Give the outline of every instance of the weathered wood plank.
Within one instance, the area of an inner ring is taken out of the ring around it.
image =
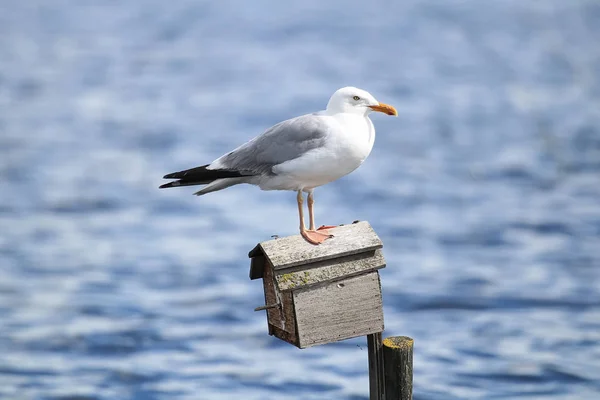
[[[368,351],[369,377],[370,400],[385,400],[384,393],[385,388],[384,383],[384,363],[382,349],[382,332],[367,335]]]
[[[329,231],[335,236],[319,245],[313,245],[307,242],[299,235],[290,236],[263,242],[259,245],[265,256],[269,259],[276,270],[304,264],[308,261],[316,262],[336,257],[344,256],[382,248],[382,243],[367,221],[331,228]],[[259,252],[255,249],[250,253],[251,257]]]
[[[279,304],[279,307],[271,308],[267,309],[267,319],[270,324],[284,330],[284,318],[280,300],[274,284],[274,279],[272,269],[268,264],[270,262],[263,256],[263,260],[265,264],[264,270],[263,285],[265,297],[265,305]]]
[[[385,386],[385,400],[412,400],[413,378],[413,353],[414,341],[412,338],[404,336],[386,338],[383,342],[384,376]]]
[[[293,291],[299,342],[300,348],[361,336],[383,331],[384,327],[379,275],[376,271],[367,274],[315,287]]]
[[[283,329],[289,334],[292,339],[291,343],[297,345],[297,331],[294,306],[293,299],[291,292],[285,292],[280,294],[280,296],[282,303],[283,316],[284,320]]]
[[[373,252],[370,251],[334,259],[326,260],[316,263],[307,264],[288,272],[288,269],[278,271],[275,275],[275,280],[279,290],[284,291],[292,289],[297,289],[301,287],[307,287],[324,282],[348,278],[363,273],[385,267],[385,261],[381,249],[378,249]]]
[[[297,338],[286,331],[273,325],[269,324],[269,334],[287,342],[295,345],[298,346],[297,342]]]

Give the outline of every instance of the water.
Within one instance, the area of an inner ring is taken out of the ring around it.
[[[368,399],[367,354],[364,338],[301,350],[268,336],[264,314],[251,311],[263,303],[261,283],[248,280],[248,251],[260,240],[297,233],[294,193],[264,192],[244,185],[197,199],[189,188],[158,191],[162,174],[208,162],[282,119],[323,108],[330,94],[343,85],[366,88],[381,101],[395,105],[401,117],[373,116],[379,134],[371,158],[354,174],[316,191],[317,223],[332,224],[368,219],[384,241],[388,266],[382,273],[386,334],[415,337],[415,399],[600,399],[600,67],[600,4],[596,1],[455,1],[409,0],[401,2],[305,1],[291,6],[282,2],[132,1],[4,0],[0,9],[0,398],[13,399]]]

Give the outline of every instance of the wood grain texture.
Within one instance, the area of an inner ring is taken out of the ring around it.
[[[329,231],[335,236],[319,245],[313,245],[305,241],[300,235],[296,235],[272,240],[260,243],[259,245],[263,253],[277,270],[329,259],[378,249],[382,247],[382,243],[367,221],[331,228]],[[249,253],[251,257],[258,255],[259,251],[255,249]],[[253,270],[253,276],[259,274]]]
[[[412,338],[404,336],[386,338],[383,342],[384,376],[385,386],[385,400],[412,400],[413,380],[413,353],[414,341]]]
[[[268,323],[281,329],[284,329],[284,318],[280,299],[275,287],[272,269],[269,265],[269,261],[265,258],[262,258],[265,264],[264,271],[263,284],[265,299],[265,305],[279,304],[281,306],[279,307],[267,309],[267,317]],[[271,330],[269,333],[272,334]]]
[[[382,335],[381,331],[367,336],[368,350],[369,378],[370,400],[385,400],[384,393],[385,388],[384,383],[384,364],[382,348],[383,347],[382,340]]]
[[[298,347],[302,348],[384,331],[383,313],[379,275],[376,271],[367,274],[310,288],[292,291],[296,310],[296,317],[298,333]]]
[[[283,330],[288,333],[289,342],[295,345],[299,344],[298,343],[297,336],[297,330],[295,312],[294,302],[293,297],[291,292],[285,292],[279,294],[282,302],[282,307],[284,323],[283,324]]]
[[[313,263],[300,267],[291,268],[277,271],[275,275],[275,282],[279,291],[283,291],[312,286],[321,283],[343,279],[347,278],[385,267],[385,261],[381,249],[360,253]]]
[[[275,326],[269,324],[269,331],[270,335],[274,336],[289,343],[293,344],[297,346],[297,338],[286,331]]]

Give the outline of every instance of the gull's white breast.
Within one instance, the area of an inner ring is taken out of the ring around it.
[[[345,176],[360,166],[370,153],[374,143],[375,135],[375,129],[370,119],[365,116],[343,113],[332,115],[324,115],[330,128],[327,137],[323,146],[311,150],[296,159],[288,161],[273,167],[273,172],[277,176],[272,176],[267,179],[261,179],[256,183],[264,190],[306,190],[326,184]]]

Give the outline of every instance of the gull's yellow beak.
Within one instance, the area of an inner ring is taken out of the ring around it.
[[[384,113],[388,115],[398,116],[397,110],[393,107],[393,106],[382,103],[377,104],[379,105],[374,106],[370,106],[368,107],[375,111]]]

